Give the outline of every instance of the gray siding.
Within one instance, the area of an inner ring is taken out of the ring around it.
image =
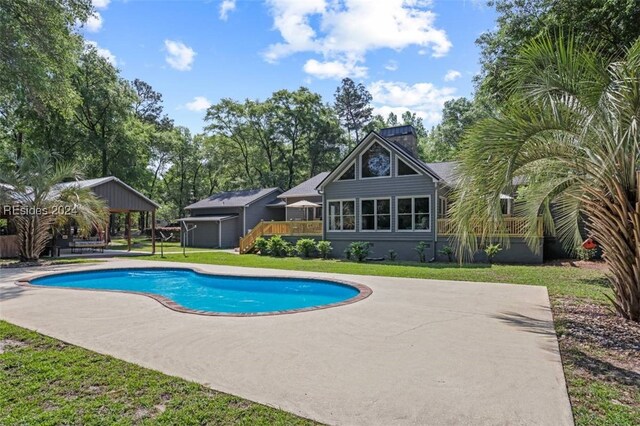
[[[305,220],[305,209],[295,208],[287,208],[286,216],[286,220]],[[322,206],[322,196],[318,195],[313,197],[289,197],[284,200],[289,204],[304,200],[319,204],[321,206]],[[313,217],[313,209],[308,209],[309,220],[318,220],[322,219],[322,207],[316,209],[316,218]]]
[[[514,238],[510,238],[510,244],[509,248],[505,248],[494,257],[494,263],[498,263],[540,264],[543,262],[543,237],[538,240],[537,252],[531,249],[523,238]],[[447,256],[439,253],[442,248],[446,246],[453,246],[453,241],[449,240],[445,237],[441,237],[436,245],[437,253],[436,259],[439,261],[448,261]],[[473,262],[487,262],[488,260],[484,252],[480,250],[474,255]]]
[[[285,221],[285,212],[283,207],[267,207],[267,204],[274,203],[280,200],[276,198],[281,192],[276,191],[263,198],[256,201],[246,208],[245,229],[243,235],[247,233],[261,221]]]
[[[182,238],[186,238],[186,244],[188,247],[207,248],[218,248],[219,235],[218,232],[218,222],[184,222],[190,226],[197,225],[196,229],[188,233],[188,236]]]
[[[277,196],[280,193],[276,191],[256,201],[245,208],[241,207],[227,207],[205,208],[191,209],[191,216],[230,215],[238,215],[235,219],[224,220],[222,226],[222,248],[233,248],[238,247],[240,238],[242,237],[254,227],[262,220],[268,221],[273,220],[280,221],[284,220],[284,207],[267,207],[266,205],[277,201]],[[203,236],[198,238],[203,238],[212,239],[207,243],[203,243],[197,247],[218,247],[218,234],[213,235],[206,231],[207,238]],[[200,233],[200,224],[194,233]],[[243,217],[243,213],[246,208],[246,216]],[[243,220],[246,225],[243,231]]]
[[[423,174],[404,176],[396,176],[396,153],[392,151],[391,166],[391,177],[385,178],[359,179],[360,172],[359,155],[356,159],[356,179],[349,181],[334,181],[327,184],[324,189],[324,238],[332,242],[334,249],[334,256],[340,257],[350,242],[355,241],[368,241],[372,243],[373,257],[381,257],[387,255],[389,249],[394,249],[398,254],[399,259],[408,260],[417,260],[417,254],[414,249],[418,242],[423,241],[427,242],[430,246],[427,250],[427,259],[435,257],[435,244],[436,212],[437,204],[435,183],[431,177]],[[396,231],[396,198],[407,196],[430,196],[430,231],[416,231],[412,232]],[[360,200],[372,198],[391,198],[391,231],[365,232],[360,232]],[[356,231],[328,231],[328,202],[334,200],[344,200],[355,199]]]
[[[116,181],[110,181],[92,188],[92,191],[98,196],[106,201],[110,210],[154,211],[156,207],[140,196],[123,185]]]
[[[221,236],[222,240],[222,244],[221,248],[235,248],[239,246],[240,232],[241,225],[240,220],[242,220],[238,217],[234,219],[226,220],[222,221],[222,234]]]

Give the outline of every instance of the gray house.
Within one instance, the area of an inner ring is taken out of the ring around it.
[[[238,246],[239,239],[246,234],[262,220],[267,221],[271,220],[280,221],[284,220],[284,209],[279,203],[277,196],[283,192],[280,188],[267,188],[224,192],[216,194],[190,205],[185,208],[190,213],[189,217],[179,219],[182,230],[182,244],[191,247],[214,248],[233,248]]]
[[[439,252],[444,246],[451,245],[452,234],[447,227],[448,221],[445,217],[448,207],[447,194],[455,183],[455,163],[424,163],[418,158],[416,133],[412,126],[400,126],[369,133],[317,187],[323,198],[324,217],[323,238],[332,242],[335,254],[341,254],[352,241],[366,241],[372,243],[373,257],[384,257],[393,249],[401,260],[417,260],[416,245],[423,240],[427,246],[427,260],[441,258]],[[542,262],[542,250],[535,254],[529,249],[522,238],[511,238],[511,247],[497,255],[496,260],[505,262],[538,263]],[[510,209],[511,197],[505,194],[505,208]]]
[[[317,187],[329,174],[329,172],[322,172],[283,193],[278,195],[278,199],[283,200],[282,204],[285,209],[285,220],[322,220],[322,195],[318,192]]]

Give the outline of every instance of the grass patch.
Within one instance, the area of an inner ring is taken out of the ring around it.
[[[139,251],[151,253],[152,251],[152,243],[149,237],[139,237],[135,238],[132,238],[132,251]],[[127,240],[123,238],[113,238],[107,248],[110,250],[118,250],[127,251],[128,249]],[[164,253],[182,253],[183,249],[178,242],[164,242]],[[192,252],[213,251],[213,249],[186,247],[186,252]],[[156,240],[156,253],[160,253],[160,249],[161,243]]]
[[[211,252],[209,253],[192,253],[185,257],[181,255],[169,255],[163,259],[159,255],[137,257],[143,260],[160,260],[172,262],[182,262],[263,268],[363,275],[482,282],[490,282],[524,284],[547,287],[550,295],[554,297],[567,296],[590,299],[606,303],[606,294],[613,295],[602,271],[560,266],[535,266],[472,264],[460,266],[454,263],[437,263],[421,264],[414,262],[375,262],[361,263],[331,259],[276,258],[256,255],[239,255],[222,252]]]
[[[209,389],[198,384],[164,374],[62,342],[16,326],[0,320],[0,424],[134,424],[201,425],[205,424],[226,425],[310,425],[316,423],[282,411]]]

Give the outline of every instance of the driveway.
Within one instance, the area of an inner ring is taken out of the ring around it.
[[[344,275],[204,265],[196,267],[218,274],[339,278],[368,285],[374,293],[364,301],[329,309],[287,315],[255,317],[210,317],[174,312],[148,297],[130,294],[57,289],[17,287],[12,281],[34,273],[41,275],[46,269],[14,270],[0,269],[0,318],[80,346],[202,384],[326,423],[345,425],[390,425],[407,424],[430,425],[466,424],[481,425],[569,425],[573,423],[546,287]],[[46,270],[80,270],[111,267],[171,266],[166,262],[119,260],[99,265],[50,267]]]

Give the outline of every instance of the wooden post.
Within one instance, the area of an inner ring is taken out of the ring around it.
[[[151,229],[152,249],[152,254],[155,254],[156,250],[156,241],[155,234],[156,226],[155,213],[155,209],[153,209],[151,215]]]
[[[128,251],[131,251],[131,212],[129,211],[128,210],[126,215],[127,227],[127,237]]]

